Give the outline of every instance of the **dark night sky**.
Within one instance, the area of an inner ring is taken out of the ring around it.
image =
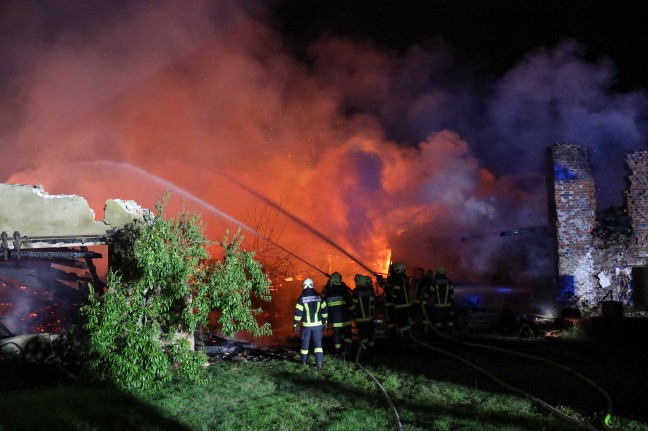
[[[289,35],[297,50],[324,34],[343,35],[360,39],[368,39],[385,46],[399,50],[440,37],[452,44],[458,51],[481,63],[491,72],[499,75],[509,69],[528,52],[539,47],[551,47],[566,39],[574,39],[586,47],[586,59],[592,60],[602,56],[609,56],[617,66],[618,74],[614,86],[616,90],[625,91],[648,86],[648,27],[648,3],[641,1],[601,1],[575,0],[516,1],[510,0],[472,1],[461,0],[449,1],[381,1],[359,0],[355,1],[333,0],[329,1],[280,1],[277,8],[281,28]]]
[[[402,50],[413,44],[422,44],[439,36],[456,48],[461,53],[482,64],[494,73],[500,74],[509,69],[527,53],[536,48],[554,46],[564,39],[573,39],[586,46],[586,58],[595,59],[601,56],[610,56],[617,68],[618,73],[614,87],[622,91],[648,86],[648,60],[645,51],[648,39],[648,6],[647,2],[622,0],[608,1],[568,0],[523,1],[505,0],[476,1],[462,0],[403,1],[339,0],[317,1],[288,0],[265,3],[271,5],[271,20],[295,51],[300,51],[323,35],[340,35],[372,41],[382,46]],[[43,0],[26,1],[40,11],[30,16],[12,16],[9,6],[21,2],[14,0],[0,0],[0,11],[5,12],[0,22],[0,35],[5,43],[13,42],[15,38],[26,37],[49,40],[66,31],[87,31],[119,9],[127,8],[133,2],[128,0],[88,1],[65,0],[54,2]],[[251,12],[261,9],[256,2],[243,2]]]

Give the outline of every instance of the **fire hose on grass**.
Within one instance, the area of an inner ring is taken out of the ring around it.
[[[384,388],[381,384],[376,377],[360,364],[359,360],[361,355],[362,350],[366,348],[364,344],[360,343],[356,356],[355,360],[355,364],[371,378],[382,393],[383,396],[387,402],[391,410],[397,425],[398,430],[402,431],[403,429],[399,414],[397,410]]]
[[[543,362],[557,367],[571,373],[586,382],[603,395],[606,401],[607,409],[603,422],[603,426],[606,431],[612,431],[609,425],[612,415],[612,401],[610,395],[592,380],[575,370],[557,362],[541,357],[492,346],[482,344],[466,342],[455,337],[449,336],[440,332],[433,326],[430,328],[440,337],[468,346],[486,349],[510,354]],[[485,374],[499,384],[530,399],[537,404],[569,422],[581,428],[591,431],[599,431],[598,429],[590,425],[577,420],[559,411],[547,403],[532,395],[524,391],[509,385],[486,370],[459,356],[442,349],[434,347],[415,338],[409,330],[409,335],[414,342],[436,352],[449,356]],[[424,307],[423,312],[426,321],[430,321]]]

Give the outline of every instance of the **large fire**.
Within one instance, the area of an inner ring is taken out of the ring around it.
[[[173,193],[168,210],[171,214],[183,205],[202,214],[209,236],[217,240],[240,227],[251,245],[259,233],[299,257],[275,280],[278,292],[285,291],[288,305],[299,292],[291,285],[308,275],[320,286],[326,282],[325,272],[340,271],[350,285],[355,273],[386,273],[391,260],[404,262],[408,269],[445,267],[454,279],[486,278],[510,264],[508,257],[521,255],[510,239],[502,239],[498,233],[511,228],[546,224],[545,184],[543,175],[501,176],[484,167],[466,138],[440,120],[464,115],[449,101],[463,97],[440,86],[420,87],[415,84],[437,77],[436,63],[447,61],[417,48],[399,56],[371,45],[324,37],[310,48],[308,63],[292,55],[274,28],[247,14],[232,3],[192,2],[192,8],[172,2],[149,7],[133,4],[110,15],[80,37],[68,34],[47,41],[47,45],[21,48],[27,65],[11,96],[0,105],[3,121],[1,154],[7,183],[43,184],[51,194],[77,194],[86,198],[100,218],[106,198],[131,199],[150,209],[168,189]],[[389,133],[399,122],[425,131],[418,143],[398,142]],[[294,279],[280,287],[277,280]]]
[[[318,63],[310,68],[285,53],[280,36],[234,7],[226,22],[210,22],[207,3],[184,9],[171,4],[153,10],[135,7],[83,40],[59,41],[37,57],[38,66],[23,78],[21,115],[30,119],[8,133],[11,150],[6,165],[14,168],[8,183],[44,184],[49,192],[84,195],[99,215],[106,198],[132,199],[149,208],[168,189],[174,193],[171,210],[179,208],[181,199],[192,210],[202,212],[210,236],[217,238],[245,224],[258,231],[265,220],[255,219],[255,213],[268,204],[223,177],[223,173],[261,195],[320,232],[359,261],[352,265],[347,255],[287,217],[278,217],[270,228],[277,243],[326,272],[331,268],[350,275],[365,271],[364,265],[383,273],[386,250],[393,250],[394,258],[413,268],[443,264],[456,274],[491,271],[488,259],[495,245],[492,240],[469,244],[468,263],[457,258],[460,237],[478,230],[543,223],[544,215],[544,184],[526,185],[525,191],[511,192],[510,182],[501,182],[482,167],[463,138],[450,130],[430,130],[430,136],[415,147],[388,140],[377,118],[343,113],[352,85],[324,66],[335,57],[353,58],[351,68],[362,68],[362,57],[371,65],[391,62],[387,54],[340,41],[319,46]],[[148,26],[157,28],[168,19],[175,31],[149,38],[145,36]],[[387,70],[366,70],[376,86],[389,80]],[[298,263],[297,273],[312,271]],[[240,223],[221,217],[224,212]]]

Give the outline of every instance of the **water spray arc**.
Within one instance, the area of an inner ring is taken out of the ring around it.
[[[176,191],[186,198],[215,213],[266,241],[314,269],[318,271],[327,277],[330,277],[330,275],[302,258],[266,237],[256,230],[226,213],[205,201],[197,197],[190,192],[163,178],[157,176],[143,169],[128,163],[117,163],[117,166],[124,167],[167,187],[168,188]]]
[[[349,252],[322,233],[290,212],[283,208],[267,197],[260,193],[254,190],[222,171],[214,169],[214,172],[236,185],[283,214],[291,220],[301,226],[341,252],[372,274],[376,276],[376,272],[363,263]]]

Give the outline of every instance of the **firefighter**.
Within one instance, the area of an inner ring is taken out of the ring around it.
[[[371,277],[365,276],[357,273],[354,279],[356,287],[352,293],[354,308],[354,318],[361,344],[367,348],[369,353],[373,353],[375,349],[374,334],[374,323],[375,297],[373,289],[373,282]]]
[[[383,299],[385,319],[387,326],[387,333],[392,336],[396,330],[395,320],[396,321],[395,315],[394,304],[394,294],[391,285],[390,286],[382,275],[376,275],[376,281],[377,285],[383,290]],[[393,269],[393,265],[389,265],[389,273],[391,273]]]
[[[314,290],[314,284],[312,279],[306,278],[302,283],[303,290],[296,302],[294,314],[294,332],[299,334],[299,325],[301,322],[301,346],[300,350],[301,360],[301,364],[304,365],[308,362],[308,358],[310,343],[312,337],[316,363],[318,368],[322,368],[323,357],[322,333],[327,324],[328,314],[326,301]]]
[[[455,318],[454,311],[454,290],[452,281],[447,277],[445,268],[439,267],[434,277],[434,281],[432,284],[432,294],[434,302],[432,306],[432,321],[436,330],[444,329],[448,334],[452,335],[454,328],[454,322]]]
[[[425,272],[421,282],[421,288],[420,309],[423,320],[423,327],[425,334],[428,334],[433,327],[431,316],[433,315],[434,295],[433,291],[434,283],[434,270],[428,268]]]
[[[403,263],[398,262],[393,264],[390,273],[387,278],[385,285],[390,290],[393,300],[393,305],[395,317],[395,331],[396,335],[402,338],[411,328],[410,314],[411,306],[409,295],[409,277],[405,274],[406,269]]]
[[[334,272],[330,277],[329,281],[323,290],[323,294],[328,306],[329,319],[333,330],[333,338],[334,348],[336,356],[341,354],[345,355],[351,351],[352,345],[352,337],[351,314],[353,310],[352,290],[342,281],[342,275],[338,272]]]
[[[418,327],[423,320],[420,303],[424,279],[425,271],[423,268],[417,268],[415,274],[409,279],[409,291],[411,306],[411,316],[412,324]]]

